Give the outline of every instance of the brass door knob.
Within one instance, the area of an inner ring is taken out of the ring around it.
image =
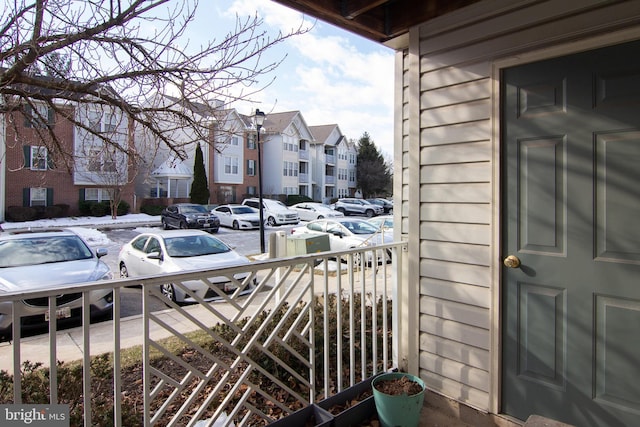
[[[503,262],[506,267],[511,268],[518,268],[521,264],[520,260],[517,256],[513,255],[510,255],[505,258]]]

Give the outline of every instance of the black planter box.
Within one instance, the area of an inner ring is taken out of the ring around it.
[[[372,392],[372,380],[376,377],[374,376],[352,386],[318,403],[319,406],[327,411],[336,406],[345,406],[350,402],[356,399],[367,392],[370,392],[370,396],[360,401],[354,405],[337,414],[333,414],[334,420],[333,427],[344,427],[357,426],[368,420],[374,415],[376,415],[376,407]]]
[[[312,418],[315,420],[313,426],[318,427],[331,427],[333,420],[333,416],[327,411],[315,404],[312,404],[269,424],[270,426],[289,427],[304,427],[312,424],[308,424]]]

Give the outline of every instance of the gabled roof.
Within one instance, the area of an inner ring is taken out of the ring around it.
[[[342,133],[338,125],[336,124],[329,124],[325,125],[308,126],[315,137],[315,143],[318,143],[332,145],[337,145],[344,140],[346,142],[346,137]],[[339,138],[336,140],[329,140],[330,136],[334,130],[338,130]]]
[[[263,126],[267,132],[280,133],[284,132],[291,124],[296,116],[300,114],[300,111],[289,111],[291,112],[271,113],[266,116],[265,121]]]
[[[297,130],[303,138],[307,138],[312,141],[315,139],[314,136],[301,113],[298,110],[286,112],[272,113],[266,114],[263,126],[264,131],[271,134],[285,134],[292,126],[297,128]],[[253,128],[253,116],[243,116],[243,119],[248,120],[249,127]]]
[[[169,95],[163,94],[164,98],[168,99],[173,103],[191,111],[203,117],[215,117],[215,113],[217,109],[217,105],[209,105],[204,103],[198,102],[192,102],[185,98],[179,98]]]
[[[149,175],[153,178],[165,178],[184,179],[191,178],[192,174],[190,169],[181,161],[173,158],[169,158]]]

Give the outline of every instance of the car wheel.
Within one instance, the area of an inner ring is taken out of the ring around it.
[[[160,288],[162,295],[166,298],[171,301],[176,302],[176,296],[174,286],[171,284],[162,284]]]
[[[181,221],[179,227],[181,229],[187,229],[188,227],[187,228],[187,223],[183,221]]]
[[[232,228],[235,230],[239,230],[239,225],[238,221],[233,221]]]
[[[129,277],[128,270],[125,264],[121,262],[120,267],[120,278],[127,278]]]
[[[267,225],[271,226],[275,226],[277,225],[276,221],[274,217],[270,216],[267,221]]]
[[[165,219],[163,218],[161,219],[162,227],[164,230],[168,230],[169,228],[169,227]]]
[[[343,208],[337,208],[336,210],[346,216],[347,214],[345,209]]]
[[[373,217],[374,215],[374,214],[373,210],[369,209],[367,209],[365,213],[365,215],[369,218]]]
[[[324,216],[323,215],[319,215],[317,218],[318,220],[323,219],[324,219]]]

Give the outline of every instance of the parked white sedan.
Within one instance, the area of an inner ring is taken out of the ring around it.
[[[329,206],[318,202],[302,202],[289,207],[297,211],[301,220],[306,221],[310,221],[319,219],[344,217],[344,214],[333,209]]]
[[[293,228],[290,233],[295,234],[309,233],[320,234],[329,234],[330,249],[333,251],[340,251],[354,248],[375,246],[380,244],[393,243],[393,236],[379,233],[379,229],[363,219],[348,218],[323,219],[312,221],[304,226]],[[390,260],[390,254],[387,250],[386,256],[386,260]],[[378,261],[382,261],[381,255],[378,255]],[[368,256],[370,262],[372,256],[370,252]]]
[[[255,209],[248,206],[236,204],[227,204],[218,206],[211,210],[219,219],[222,226],[233,228],[234,230],[247,229],[258,229],[260,224],[259,212]]]
[[[220,240],[204,231],[196,230],[163,230],[140,234],[122,247],[118,257],[118,264],[121,277],[148,276],[202,269],[237,266],[250,263],[249,259],[237,253]],[[207,278],[212,287],[199,280],[178,283],[167,283],[160,286],[161,293],[167,298],[178,303],[190,303],[197,302],[193,295],[205,301],[222,299],[223,295],[238,292],[238,296],[254,290],[253,283],[248,283],[249,273],[238,273],[231,277],[219,276]]]

